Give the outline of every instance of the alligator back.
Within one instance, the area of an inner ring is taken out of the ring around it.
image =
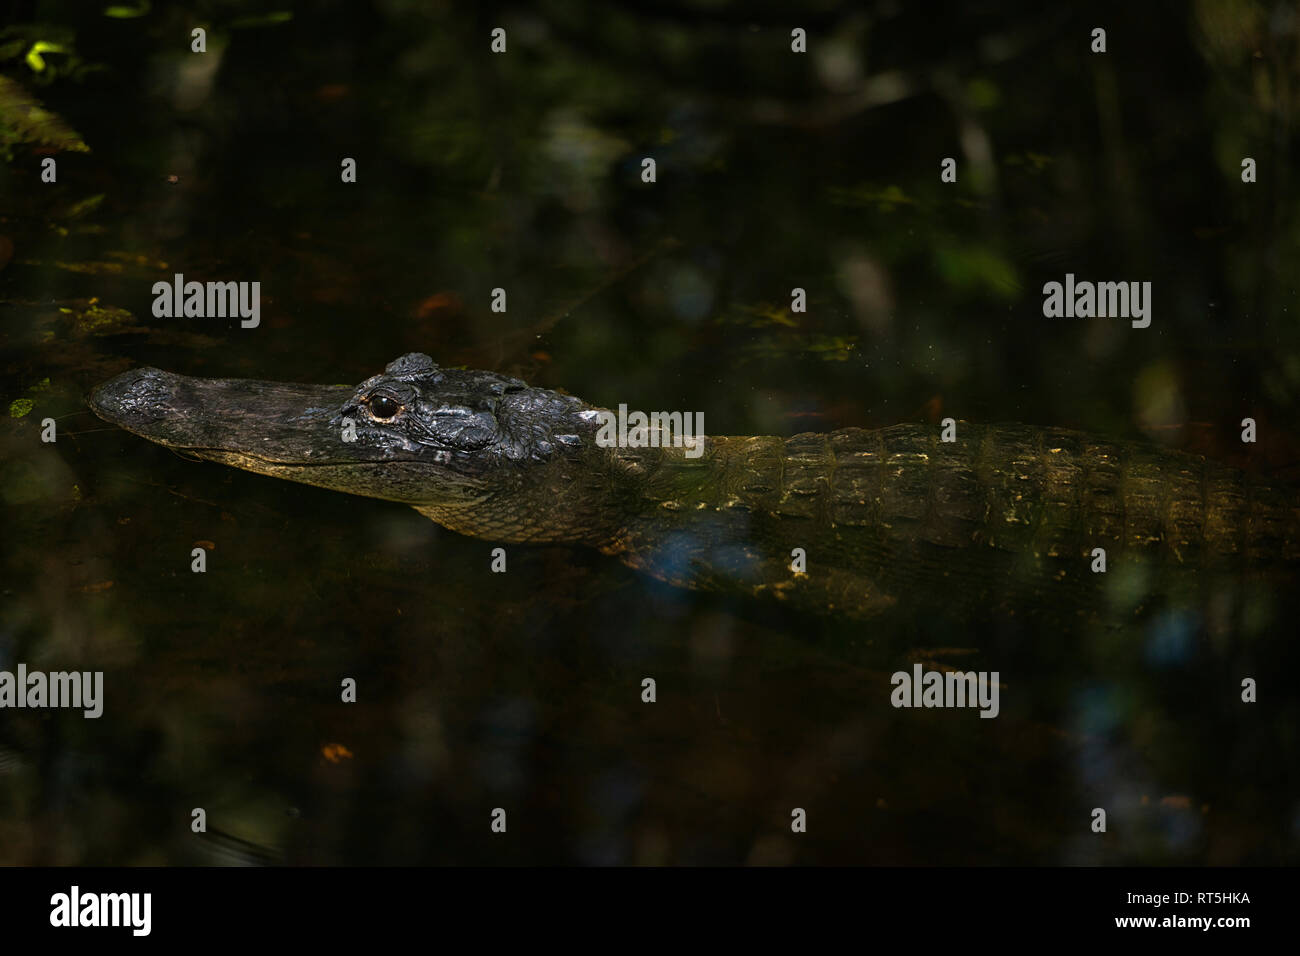
[[[1198,457],[1141,444],[1111,442],[1067,430],[961,423],[957,442],[942,442],[933,426],[901,425],[875,430],[852,429],[786,438],[718,438],[709,440],[704,456],[690,461],[677,449],[617,453],[624,465],[639,472],[640,504],[619,534],[603,547],[630,565],[677,585],[767,593],[797,605],[861,617],[911,598],[942,601],[957,607],[1058,608],[1083,613],[1099,609],[1099,596],[1115,575],[1138,579],[1148,592],[1194,586],[1198,578],[1293,570],[1300,558],[1300,520],[1295,493]],[[796,549],[803,549],[807,564],[799,569]]]

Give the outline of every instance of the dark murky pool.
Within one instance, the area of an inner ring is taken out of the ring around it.
[[[1093,20],[1027,2],[940,17],[907,4],[624,4],[454,5],[384,0],[279,16],[235,2],[204,20],[171,5],[42,3],[0,3],[0,406],[0,503],[4,533],[0,668],[103,671],[103,717],[52,709],[0,709],[0,862],[10,864],[307,863],[1294,863],[1300,855],[1294,586],[1257,587],[1216,617],[1213,600],[1116,625],[960,619],[920,606],[861,624],[673,589],[582,549],[510,547],[508,574],[489,573],[491,544],[447,532],[409,509],[190,461],[97,420],[83,404],[92,386],[143,364],[191,375],[356,384],[405,352],[510,374],[605,405],[703,411],[710,434],[776,435],[947,418],[1060,426],[1179,447],[1285,483],[1300,477],[1300,336],[1294,266],[1300,255],[1295,112],[1300,21],[1282,5],[1200,0],[1167,19],[1131,3],[1107,11],[1107,53],[1091,53]],[[890,675],[916,663],[1000,672],[1002,713],[892,709]],[[155,317],[152,285],[174,276],[261,283],[260,321]],[[1066,278],[1151,282],[1149,328],[1114,318],[1045,318],[1042,289]],[[207,27],[207,53],[190,52],[193,27]],[[1241,443],[1242,418],[1256,419],[1259,441]],[[1241,702],[1246,677],[1259,681],[1259,703]],[[491,832],[493,808],[507,810],[507,835]],[[807,53],[792,53],[791,29],[807,30]],[[207,572],[191,572],[193,548],[208,550]],[[643,678],[657,680],[658,702],[641,702]],[[491,53],[493,28],[506,29],[507,52]],[[343,159],[356,160],[357,183],[340,182]],[[791,832],[793,809],[807,811],[807,833]],[[956,159],[957,182],[941,181],[943,158]]]

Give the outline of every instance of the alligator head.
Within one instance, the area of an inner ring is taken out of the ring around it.
[[[451,527],[456,523],[444,517],[521,484],[542,471],[522,467],[580,451],[592,427],[582,413],[589,407],[576,399],[491,372],[440,368],[428,355],[410,352],[355,388],[234,379],[194,378],[147,367],[126,372],[96,388],[87,402],[100,417],[155,443],[248,471],[360,495],[407,503]]]

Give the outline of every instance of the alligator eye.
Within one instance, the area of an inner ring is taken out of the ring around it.
[[[384,395],[372,395],[365,401],[372,416],[378,420],[389,420],[396,416],[402,407],[396,400]]]

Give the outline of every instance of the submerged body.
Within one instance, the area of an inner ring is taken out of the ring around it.
[[[577,399],[492,373],[440,368],[423,354],[411,353],[356,388],[190,377],[149,369],[129,371],[97,388],[89,402],[98,415],[154,442],[254,472],[410,505],[450,530],[491,541],[587,544],[673,585],[764,594],[808,610],[863,617],[919,594],[958,607],[1093,607],[1104,575],[1095,571],[1101,548],[1108,572],[1139,569],[1149,588],[1193,586],[1197,574],[1288,568],[1300,560],[1300,516],[1294,494],[1199,457],[1067,431],[1018,425],[959,424],[955,443],[942,442],[932,426],[906,425],[779,437],[705,438],[703,455],[689,457],[682,448],[608,448],[596,443],[599,409]]]

